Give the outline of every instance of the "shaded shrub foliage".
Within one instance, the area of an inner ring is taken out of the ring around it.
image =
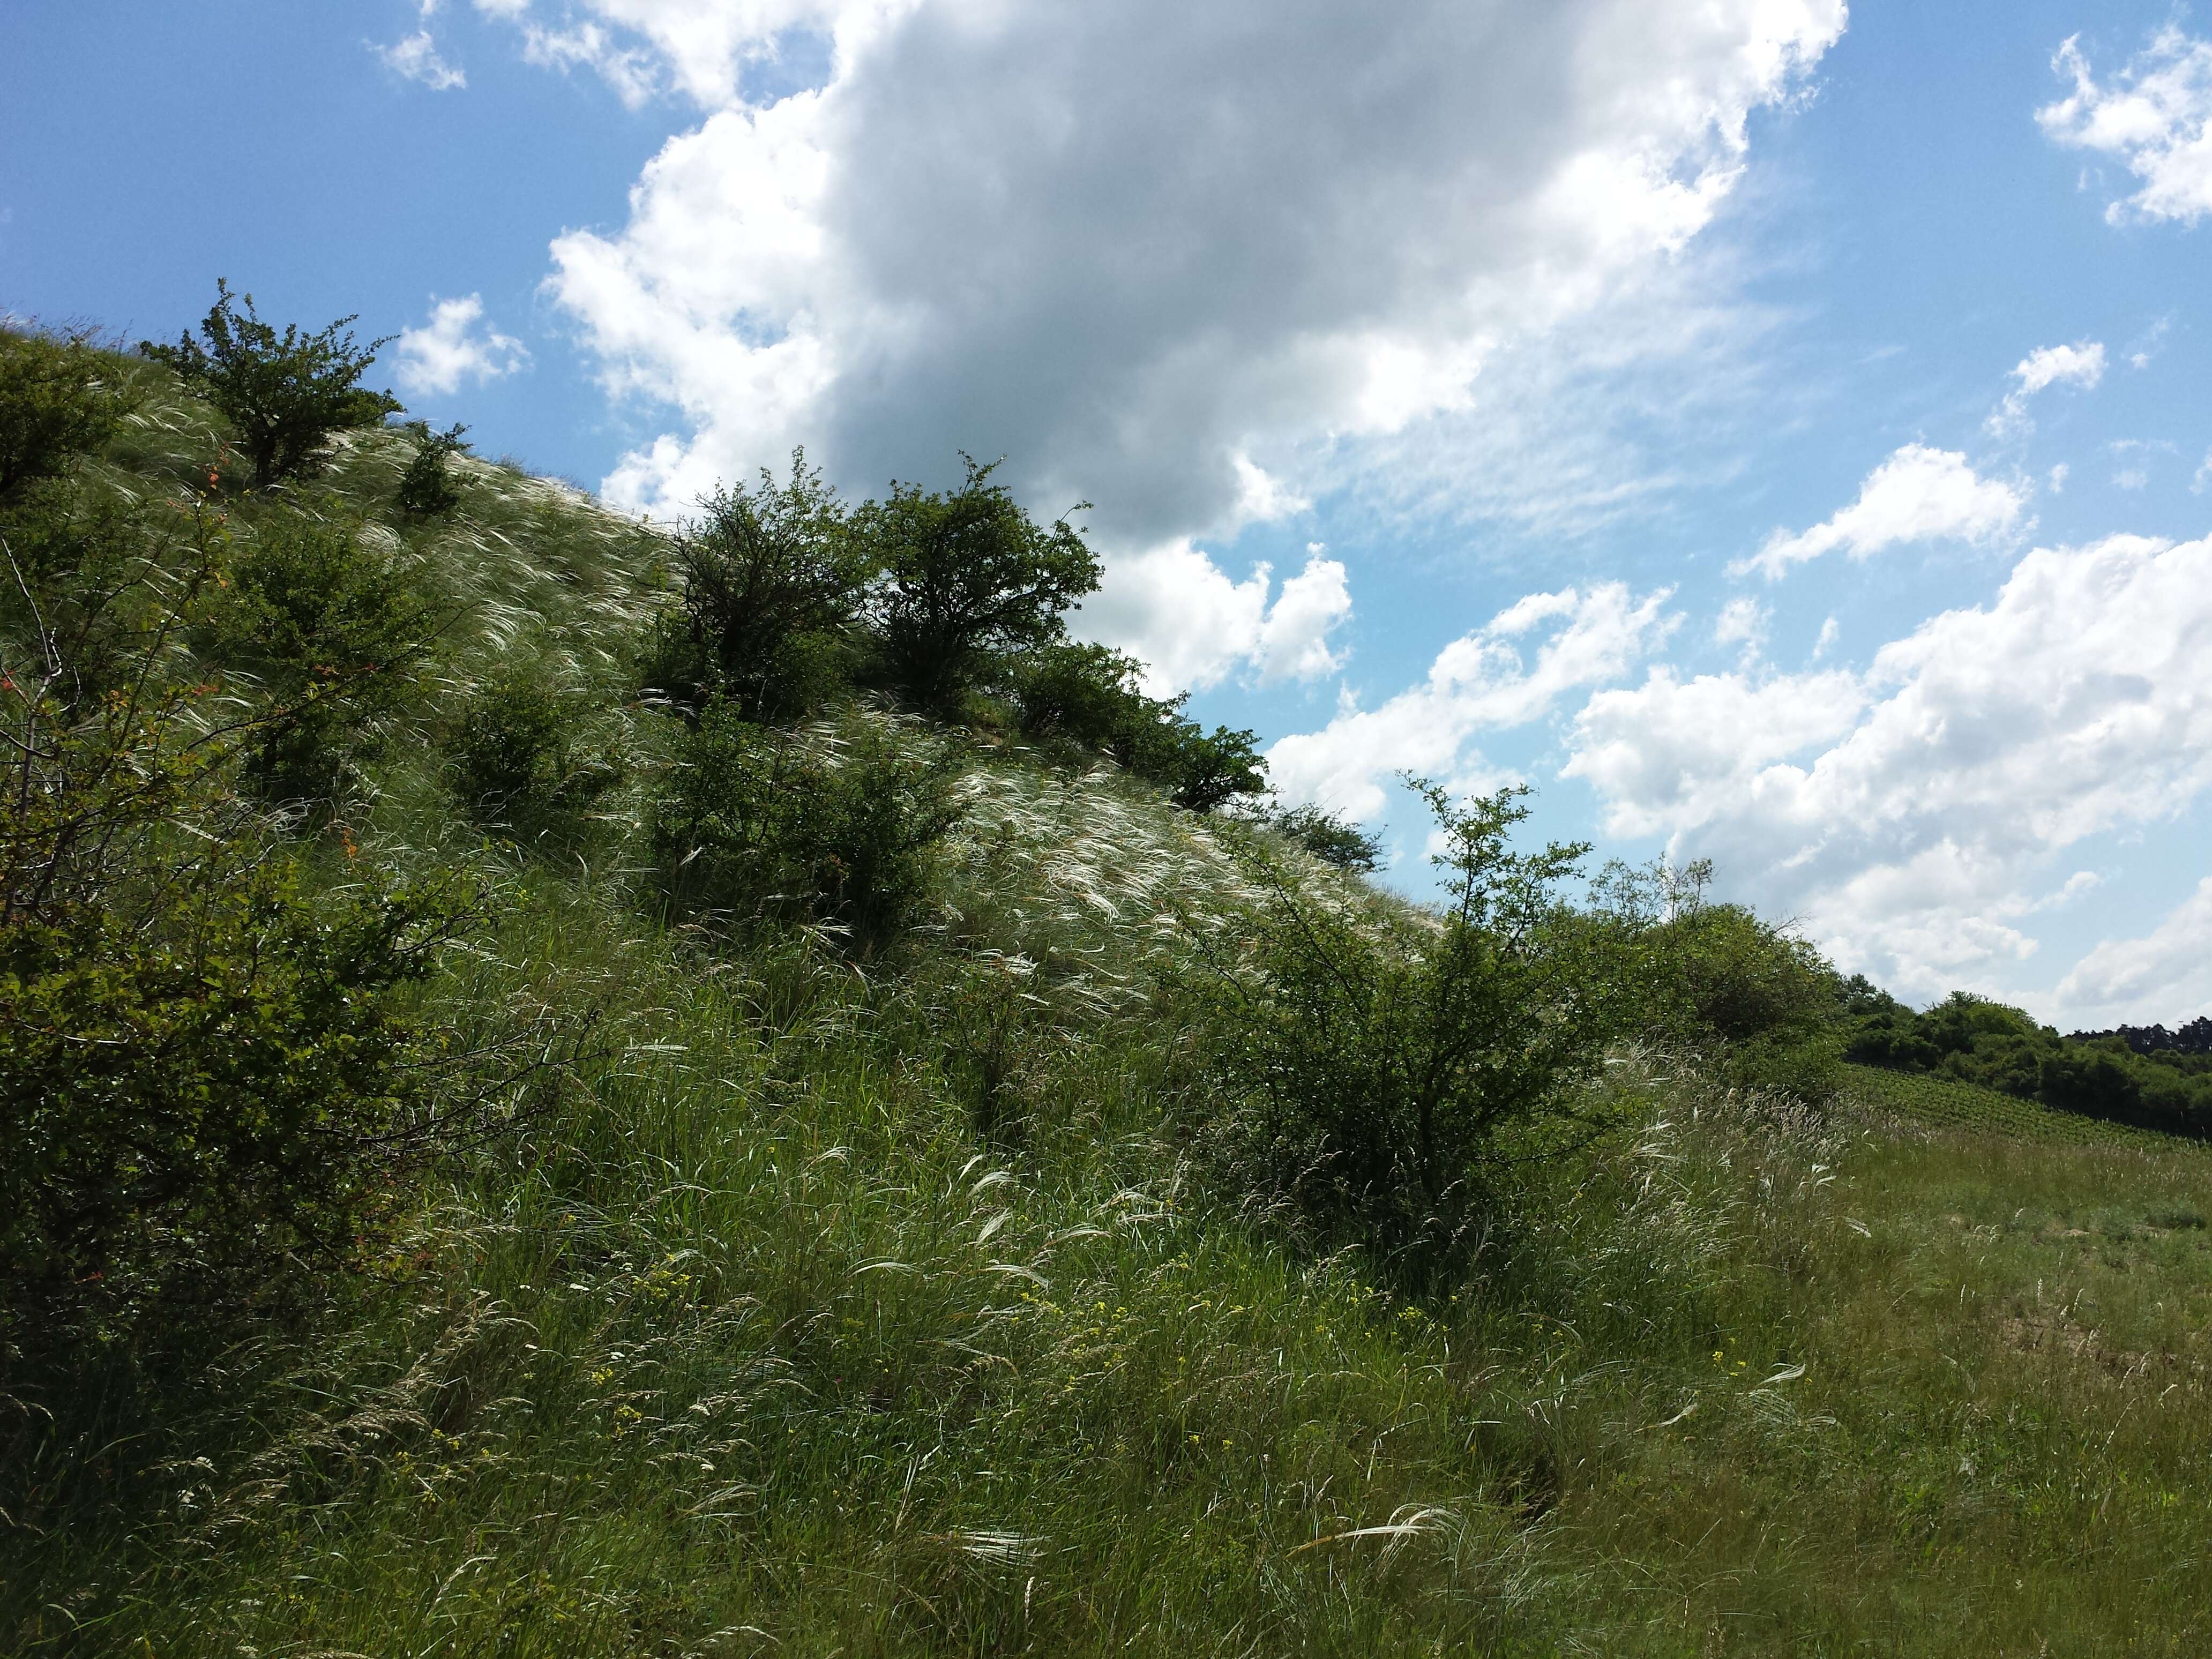
[[[439,631],[440,614],[420,570],[403,568],[392,555],[349,526],[303,520],[276,521],[231,560],[222,599],[206,608],[192,638],[202,654],[243,680],[264,708],[283,710],[283,718],[264,720],[246,762],[247,775],[264,796],[275,803],[326,807],[347,793],[386,738],[383,721],[406,702],[411,674]]]
[[[661,623],[647,647],[647,687],[692,713],[717,698],[753,720],[786,718],[815,710],[850,682],[861,592],[873,566],[836,497],[795,451],[789,478],[781,484],[764,469],[757,488],[720,489],[677,536],[672,554],[681,588],[681,610]]]
[[[605,744],[592,743],[589,730],[592,706],[586,697],[551,684],[544,673],[528,665],[495,675],[466,700],[449,731],[447,750],[454,793],[478,821],[507,829],[520,841],[532,842],[573,829],[575,818],[623,777],[620,757]]]
[[[734,707],[711,703],[687,738],[672,789],[655,815],[653,831],[665,894],[678,913],[716,915],[731,921],[809,920],[846,928],[863,948],[880,944],[923,913],[934,893],[939,847],[959,820],[958,757],[950,744],[901,738],[866,718],[805,733],[780,732],[745,720]]]
[[[1255,752],[1254,733],[1219,727],[1210,736],[1181,714],[1188,696],[1155,699],[1141,690],[1145,667],[1137,659],[1103,645],[1060,641],[1033,647],[1009,659],[1005,678],[1024,735],[1048,751],[1108,755],[1133,774],[1165,784],[1176,804],[1195,811],[1212,811],[1235,798],[1259,793],[1265,789],[1265,763]]]
[[[921,709],[943,710],[985,678],[995,659],[1055,643],[1064,635],[1064,614],[1098,586],[1103,568],[1077,532],[1063,519],[1041,528],[992,476],[996,468],[964,457],[967,477],[959,489],[927,493],[916,485],[894,483],[889,500],[867,502],[854,517],[877,570],[869,591],[868,611],[881,673],[886,684]]]
[[[8,611],[0,634],[0,709],[7,722],[0,854],[0,1255],[8,1366],[74,1353],[89,1341],[131,1334],[149,1311],[188,1306],[206,1314],[269,1301],[291,1265],[326,1267],[347,1255],[390,1176],[445,1133],[428,1094],[441,1042],[398,994],[425,973],[465,909],[451,890],[389,884],[364,872],[343,892],[312,899],[299,883],[295,858],[229,787],[241,757],[292,712],[278,704],[241,712],[212,692],[180,644],[213,585],[214,563],[204,536],[110,548],[88,530],[88,556],[51,581],[36,611]]]
[[[397,489],[394,500],[403,512],[414,517],[434,517],[447,514],[459,505],[462,495],[447,465],[453,455],[466,452],[465,426],[457,423],[442,433],[432,430],[425,422],[409,422],[407,429],[416,441],[416,450]]]
[[[113,431],[125,406],[109,362],[83,333],[40,334],[0,329],[0,505],[19,496],[37,482],[62,476],[82,453],[98,449]]]

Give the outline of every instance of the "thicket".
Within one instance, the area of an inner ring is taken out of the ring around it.
[[[1850,982],[1844,1053],[1853,1061],[1911,1073],[1936,1075],[1978,1085],[2062,1110],[2199,1137],[2212,1134],[2212,1058],[2168,1042],[2138,1046],[2123,1032],[2063,1036],[2018,1009],[1960,991],[1923,1012],[1916,1012],[1859,976]]]

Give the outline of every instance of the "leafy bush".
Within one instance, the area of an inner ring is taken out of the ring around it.
[[[1012,696],[1025,735],[1046,746],[1109,754],[1131,772],[1166,784],[1177,805],[1203,813],[1238,795],[1257,793],[1265,788],[1264,763],[1253,750],[1254,733],[1218,727],[1211,738],[1180,713],[1187,696],[1164,700],[1150,697],[1140,689],[1144,666],[1135,659],[1103,645],[1059,641],[1029,649],[1010,660]]]
[[[113,431],[123,409],[112,369],[84,334],[42,335],[0,330],[0,504],[12,500],[37,481],[62,475],[78,454],[98,448]]]
[[[358,879],[348,895],[314,902],[226,784],[257,724],[219,717],[175,643],[204,584],[123,556],[93,567],[107,590],[77,598],[81,616],[135,620],[137,672],[83,696],[70,659],[93,630],[9,628],[0,666],[9,728],[0,831],[0,1273],[7,1352],[20,1358],[125,1332],[157,1304],[228,1309],[265,1294],[289,1263],[325,1267],[351,1251],[363,1217],[396,1168],[440,1140],[449,1124],[425,1109],[438,1040],[396,994],[423,974],[462,914],[450,893]]]
[[[1620,1031],[1616,1000],[1595,978],[1582,934],[1557,926],[1557,885],[1574,872],[1587,848],[1555,843],[1533,854],[1511,851],[1507,838],[1528,811],[1511,789],[1456,806],[1438,787],[1412,780],[1435,814],[1447,848],[1432,860],[1447,873],[1448,907],[1436,915],[1303,888],[1287,868],[1255,842],[1238,854],[1246,873],[1265,893],[1230,939],[1196,928],[1193,936],[1209,969],[1197,987],[1212,1018],[1212,1072],[1218,1090],[1239,1104],[1212,1136],[1237,1176],[1291,1209],[1326,1243],[1363,1243],[1413,1279],[1429,1279],[1452,1265],[1481,1209],[1496,1143],[1510,1130],[1543,1140],[1580,1131],[1576,1093],[1598,1073],[1606,1046]]]
[[[433,601],[421,589],[421,579],[344,525],[279,520],[249,546],[228,574],[228,591],[195,633],[202,653],[256,683],[267,708],[283,712],[264,722],[247,770],[269,799],[292,804],[331,804],[347,792],[361,762],[375,755],[383,738],[378,722],[398,708],[408,691],[408,672],[426,652],[439,628]]]
[[[721,489],[703,503],[703,517],[684,527],[672,552],[682,587],[682,611],[662,624],[647,648],[647,684],[693,711],[718,696],[750,718],[779,718],[805,713],[828,699],[848,678],[852,630],[870,565],[833,493],[795,451],[789,481],[780,485],[764,469],[757,489]]]
[[[1305,804],[1294,808],[1279,808],[1263,816],[1264,823],[1323,862],[1356,874],[1373,872],[1382,854],[1381,841],[1355,823],[1329,812],[1315,804]]]
[[[622,776],[617,757],[586,743],[585,729],[587,704],[549,684],[542,674],[522,671],[497,676],[468,699],[453,725],[448,747],[455,792],[478,820],[509,828],[523,840],[534,840],[563,827]]]
[[[1713,1055],[1724,1079],[1737,1086],[1782,1091],[1817,1104],[1835,1090],[1843,1049],[1836,975],[1814,947],[1762,920],[1748,908],[1731,904],[1699,905],[1674,919],[1663,931],[1659,947],[1678,991],[1680,1033]]]
[[[434,517],[448,513],[459,504],[462,496],[447,468],[448,457],[467,450],[464,437],[467,427],[457,423],[443,433],[433,431],[425,422],[411,422],[407,429],[416,439],[417,448],[396,491],[396,503],[404,514],[417,517]]]
[[[943,709],[981,678],[994,657],[1053,644],[1062,636],[1064,614],[1098,586],[1102,571],[1098,560],[1064,519],[1041,529],[990,475],[996,470],[963,456],[968,473],[962,488],[947,494],[927,493],[915,485],[894,484],[890,500],[865,505],[854,523],[880,573],[869,598],[877,647],[889,683],[920,708]]]
[[[230,421],[253,468],[252,486],[258,489],[307,473],[331,434],[342,428],[375,424],[401,407],[389,394],[368,391],[358,384],[389,336],[358,348],[347,327],[356,319],[349,315],[311,335],[289,324],[281,334],[259,319],[251,295],[235,296],[218,280],[218,300],[201,325],[199,339],[187,331],[173,346],[142,342],[141,354],[167,364]]]
[[[672,792],[655,817],[654,831],[666,894],[679,912],[717,914],[734,921],[810,919],[847,928],[865,947],[887,939],[924,908],[934,890],[937,848],[962,817],[954,790],[959,763],[951,747],[902,742],[872,721],[854,720],[835,733],[781,733],[745,720],[734,708],[712,703],[689,735]]]

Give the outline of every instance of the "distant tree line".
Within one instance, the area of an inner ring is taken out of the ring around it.
[[[1852,1061],[1974,1084],[2065,1111],[2200,1137],[2212,1135],[2212,1019],[2199,1018],[2171,1034],[2161,1026],[2062,1035],[2017,1009],[1960,991],[1923,1013],[1915,1012],[1859,975],[1846,982],[1847,1058]]]

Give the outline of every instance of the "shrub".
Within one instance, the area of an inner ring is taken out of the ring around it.
[[[980,678],[994,657],[1054,643],[1063,635],[1063,614],[1097,586],[1102,572],[1098,560],[1064,519],[1041,529],[991,476],[995,470],[963,456],[968,471],[962,488],[942,495],[895,483],[889,501],[867,503],[856,516],[856,526],[881,574],[872,589],[870,605],[878,651],[888,682],[919,708],[943,710]]]
[[[1021,653],[1009,665],[1012,693],[1024,733],[1041,744],[1108,753],[1130,771],[1167,785],[1176,803],[1194,811],[1211,811],[1236,796],[1264,791],[1264,763],[1253,750],[1254,733],[1218,727],[1211,738],[1180,713],[1187,696],[1161,701],[1142,691],[1143,665],[1130,656],[1102,645],[1058,641]]]
[[[416,441],[416,450],[397,489],[395,501],[402,512],[415,517],[432,517],[445,514],[459,505],[461,496],[447,465],[449,456],[465,452],[465,426],[458,423],[443,433],[433,431],[424,421],[409,422],[407,429]]]
[[[8,634],[0,674],[9,726],[0,840],[0,1218],[1,1354],[59,1353],[105,1334],[125,1334],[157,1304],[222,1310],[266,1296],[289,1263],[326,1267],[351,1251],[362,1220],[397,1167],[439,1141],[452,1122],[426,1109],[438,1039],[397,994],[427,970],[463,912],[451,894],[358,878],[347,894],[317,902],[303,893],[293,865],[230,793],[226,781],[258,728],[209,713],[212,700],[173,646],[202,584],[143,567],[77,603],[92,617],[129,615],[138,599],[137,670],[91,696],[76,696],[70,659],[88,633],[51,627]],[[99,569],[134,569],[121,556]]]
[[[688,738],[674,788],[655,817],[654,831],[666,895],[679,913],[712,913],[733,921],[811,920],[846,928],[865,948],[890,938],[925,908],[934,889],[937,848],[962,817],[954,790],[958,760],[951,747],[902,742],[869,720],[852,720],[835,734],[780,732],[748,721],[727,704],[710,704]]]
[[[1456,1261],[1471,1224],[1480,1216],[1492,1152],[1508,1130],[1546,1136],[1579,1132],[1576,1094],[1599,1071],[1606,1045],[1619,1032],[1614,1007],[1577,933],[1554,927],[1557,885],[1575,870],[1586,848],[1553,844],[1534,854],[1510,851],[1507,836],[1528,814],[1514,789],[1455,806],[1440,787],[1414,779],[1443,831],[1449,905],[1437,915],[1306,889],[1256,842],[1243,846],[1239,861],[1264,893],[1229,941],[1199,928],[1193,933],[1207,969],[1197,988],[1212,1018],[1212,1070],[1218,1088],[1239,1106],[1213,1135],[1237,1176],[1290,1208],[1327,1243],[1360,1242],[1416,1279],[1429,1279]]]
[[[281,334],[259,319],[251,295],[234,296],[220,279],[217,302],[203,321],[198,340],[187,331],[173,346],[142,342],[141,354],[167,364],[230,421],[253,468],[252,486],[259,489],[307,472],[334,431],[377,423],[401,406],[389,394],[368,391],[358,384],[389,336],[357,349],[347,325],[356,319],[349,315],[311,335],[289,324]]]
[[[586,744],[584,729],[587,704],[546,683],[543,676],[523,671],[498,675],[469,698],[454,723],[447,747],[455,791],[471,813],[483,822],[505,826],[525,840],[534,840],[562,828],[621,777],[617,758]]]
[[[1263,823],[1322,861],[1356,874],[1374,871],[1382,852],[1381,841],[1356,823],[1310,803],[1292,808],[1277,810],[1263,816]]]
[[[256,682],[270,714],[247,763],[250,774],[267,798],[283,803],[329,805],[346,793],[362,761],[375,756],[383,737],[379,722],[398,708],[408,690],[408,672],[427,651],[439,627],[432,599],[421,591],[419,574],[403,571],[390,556],[365,542],[350,526],[300,520],[271,524],[229,570],[228,592],[195,634],[203,654]]]
[[[1782,1091],[1817,1104],[1834,1091],[1844,1043],[1837,976],[1815,949],[1737,905],[1699,904],[1675,918],[1663,931],[1659,947],[1679,995],[1680,1033],[1713,1058],[1725,1079],[1736,1086]]]
[[[720,489],[702,504],[702,518],[686,526],[675,541],[674,559],[682,589],[682,610],[663,623],[647,648],[647,686],[693,711],[718,696],[750,718],[778,718],[806,713],[845,684],[858,601],[871,567],[833,493],[794,451],[790,479],[781,485],[764,469],[757,489]]]
[[[62,475],[78,454],[98,448],[113,431],[123,409],[110,367],[82,333],[42,335],[0,330],[0,505],[16,498],[34,482]]]

